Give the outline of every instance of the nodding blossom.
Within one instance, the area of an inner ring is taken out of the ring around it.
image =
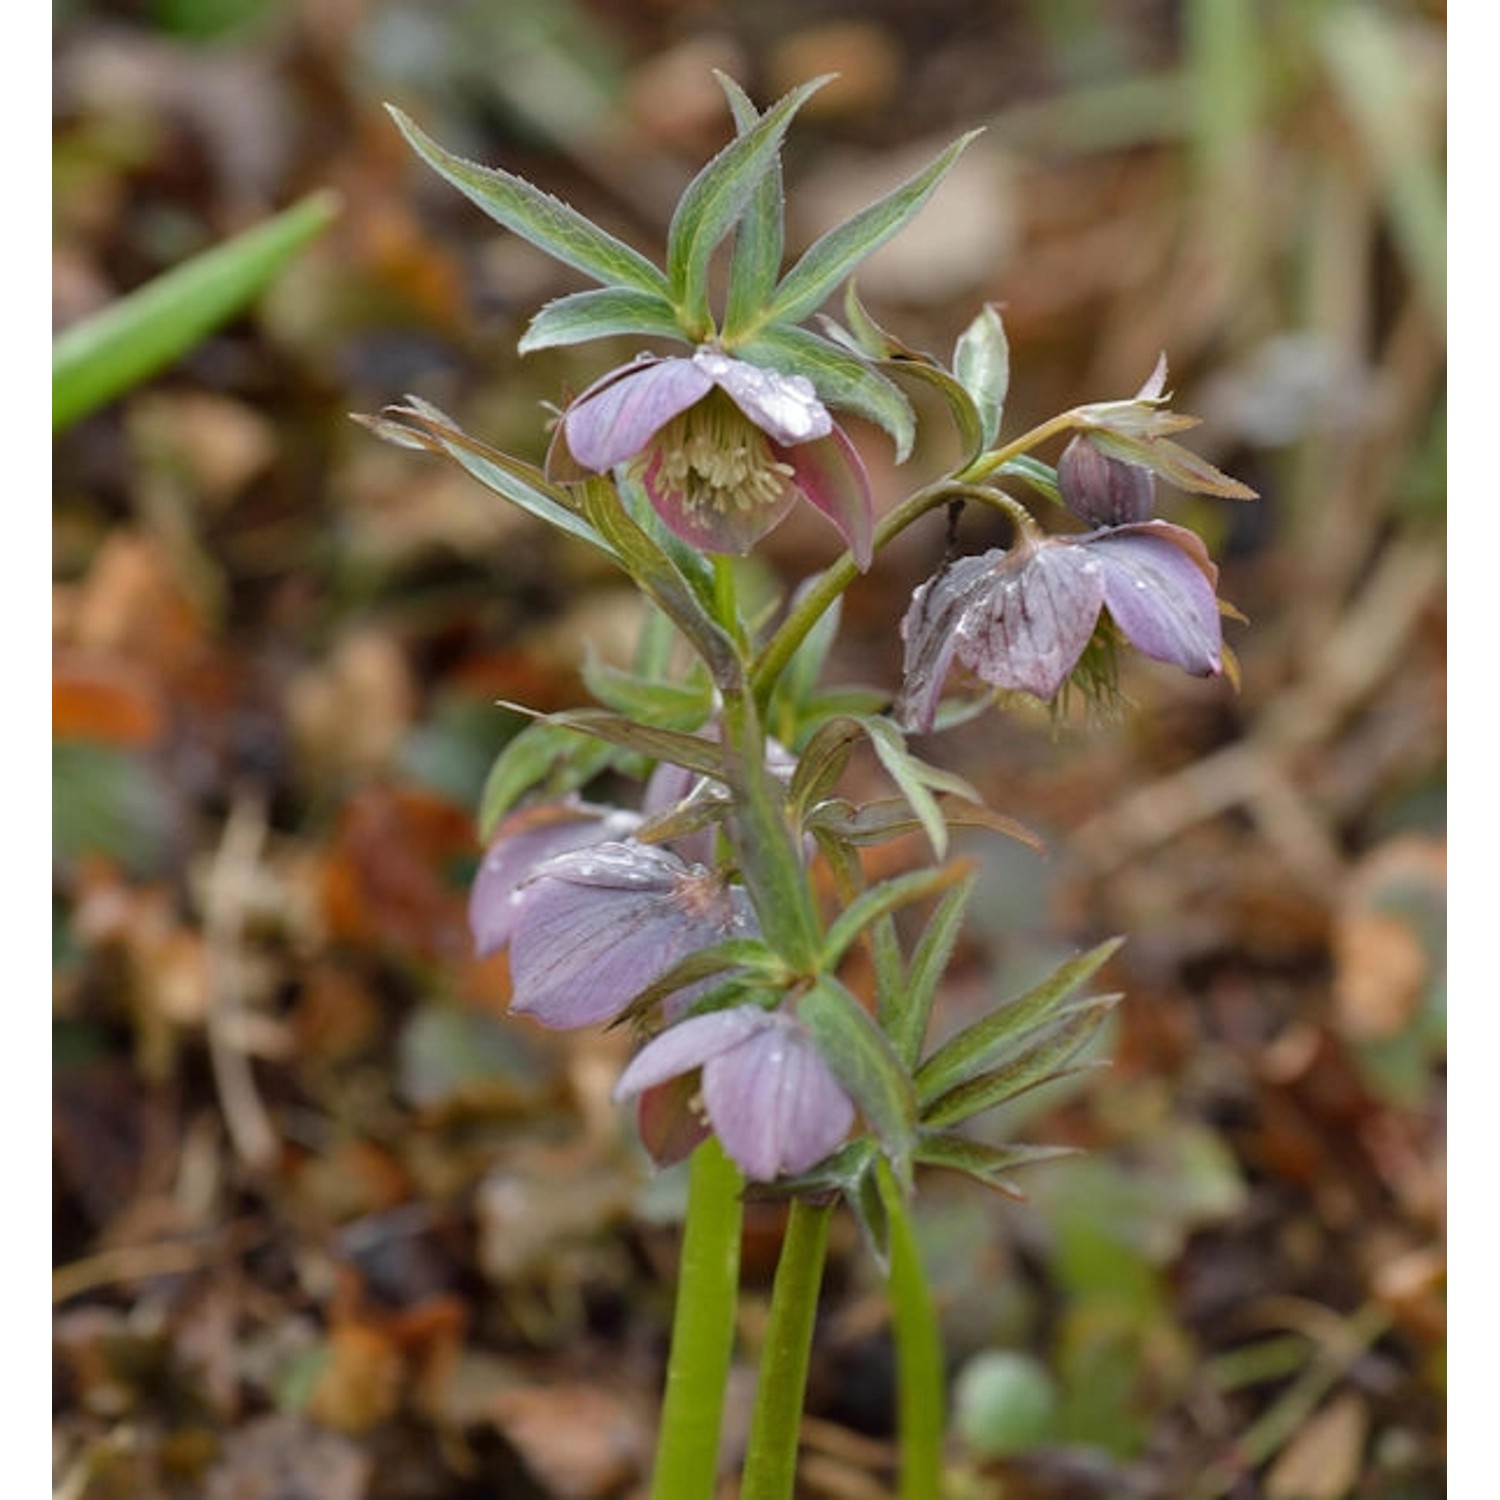
[[[841,1145],[855,1118],[854,1105],[829,1068],[802,1024],[789,1013],[747,1005],[683,1019],[647,1044],[622,1074],[614,1092],[618,1101],[635,1097],[701,1069],[701,1108],[727,1154],[751,1180],[770,1181],[783,1174],[804,1172]]]
[[[1153,519],[1071,537],[1021,537],[1015,546],[960,559],[916,589],[901,627],[905,653],[900,712],[907,726],[925,733],[933,727],[945,679],[955,660],[993,686],[1053,699],[1078,663],[1105,610],[1126,639],[1143,654],[1203,677],[1222,672],[1221,624],[1216,594],[1217,571],[1196,533]]]
[[[571,1028],[613,1020],[673,965],[694,952],[728,939],[755,936],[759,929],[746,891],[703,865],[690,864],[665,848],[629,841],[595,843],[547,859],[532,869],[515,891],[508,929],[514,1009],[551,1028]],[[667,1015],[680,1015],[704,989],[707,981],[675,991],[666,1007]]]
[[[800,494],[835,524],[862,570],[871,563],[874,508],[868,478],[859,455],[804,376],[765,369],[705,346],[684,357],[640,357],[604,376],[572,403],[561,420],[548,466],[556,473],[566,468],[565,457],[585,470],[603,474],[622,464],[632,465],[654,509],[669,529],[689,544],[710,552],[745,553],[784,517]]]

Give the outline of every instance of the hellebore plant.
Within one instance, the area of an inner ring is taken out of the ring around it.
[[[387,440],[447,456],[503,498],[611,560],[649,603],[630,670],[589,661],[584,676],[600,706],[533,718],[495,762],[479,815],[488,850],[473,887],[470,919],[479,952],[509,951],[514,1009],[551,1028],[628,1023],[645,1043],[617,1083],[655,1160],[692,1158],[681,1270],[653,1484],[658,1500],[710,1497],[718,1474],[720,1418],[734,1339],[741,1198],[748,1191],[790,1201],[739,1493],[751,1500],[792,1494],[803,1393],[829,1217],[846,1205],[888,1278],[896,1343],[903,1497],[936,1497],[942,1488],[943,1368],[910,1216],[917,1167],[947,1167],[1012,1195],[1011,1169],[1057,1154],[1042,1146],[979,1144],[961,1128],[971,1118],[1073,1068],[1119,996],[1077,997],[1118,945],[1106,941],[932,1050],[927,1026],[976,876],[971,861],[947,858],[950,830],[967,826],[1030,839],[958,777],[916,756],[907,740],[1013,694],[1109,693],[1123,646],[1201,676],[1226,671],[1214,567],[1194,533],[1152,517],[1156,476],[1186,490],[1248,499],[1249,491],[1170,439],[1194,420],[1171,412],[1163,361],[1134,399],[1081,405],[1002,443],[1010,355],[997,311],[981,308],[946,363],[897,343],[847,289],[844,321],[803,327],[860,261],[918,213],[971,137],[961,138],[903,185],[820,238],[784,273],[780,141],[815,79],[761,113],[731,80],[722,78],[737,134],[687,185],[669,226],[663,268],[518,176],[453,157],[392,111],[417,154],[499,223],[601,284],[543,306],[521,339],[522,351],[620,334],[687,344],[687,354],[646,353],[599,378],[557,416],[544,470],[489,447],[417,397],[364,421]],[[1009,520],[1010,546],[948,561],[916,591],[903,623],[904,679],[900,698],[819,683],[846,589],[898,533],[933,511],[947,512],[951,554],[963,505],[987,505]],[[885,430],[904,461],[916,422],[901,383],[916,380],[942,394],[963,445],[960,460],[876,519],[864,463],[832,413],[847,410]],[[753,548],[801,496],[832,522],[846,549],[766,618],[741,609],[732,558]],[[937,863],[871,883],[861,850],[920,831]],[[838,794],[841,775],[863,741],[890,778],[890,795],[858,804]],[[583,800],[603,772],[646,782],[633,810]],[[1071,517],[1053,534],[1004,486],[1020,482]],[[864,1003],[840,975],[856,946],[870,956],[874,994]],[[724,305],[710,308],[709,260],[732,239]],[[921,903],[928,913],[910,944],[895,916]],[[1034,450],[1070,436],[1055,470]]]

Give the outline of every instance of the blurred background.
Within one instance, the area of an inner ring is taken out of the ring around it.
[[[802,110],[784,151],[793,249],[890,187],[966,128],[988,127],[917,222],[859,273],[862,298],[907,343],[943,354],[985,300],[1002,308],[1013,357],[1007,436],[1078,402],[1131,395],[1164,349],[1196,449],[1261,492],[1252,505],[1162,495],[1161,513],[1202,530],[1221,563],[1240,690],[1132,661],[1117,721],[990,715],[924,747],[1046,838],[1048,854],[985,839],[981,888],[938,1017],[950,1029],[1083,945],[1130,934],[1103,977],[1125,993],[1104,1073],[1031,1095],[985,1129],[1086,1150],[1029,1176],[1024,1203],[932,1176],[919,1215],[953,1369],[953,1494],[978,1497],[1430,1497],[1444,1492],[1445,9],[1440,0],[867,0],[491,0],[60,0],[54,8],[54,326],[60,330],[320,188],[341,208],[247,309],[152,378],[66,427],[54,444],[54,1495],[229,1500],[604,1497],[643,1493],[670,1311],[680,1176],[651,1171],[609,1095],[627,1037],[547,1034],[507,1018],[505,962],[472,959],[464,915],[478,797],[490,761],[519,725],[496,698],[552,709],[583,702],[580,654],[629,639],[635,603],[595,561],[435,460],[385,447],[347,418],[416,392],[495,445],[539,459],[545,409],[634,351],[630,344],[514,354],[531,311],[583,282],[491,223],[415,162],[381,108],[395,101],[449,149],[521,172],[656,257],[677,192],[729,130],[716,67],[766,103],[811,74],[840,75]],[[879,1280],[849,1224],[836,1229],[811,1384],[799,1493],[862,1500],[892,1493],[890,1343]],[[892,687],[904,602],[944,554],[939,521],[911,530],[850,593],[837,672]],[[780,1219],[753,1206],[730,1439],[744,1427]],[[943,416],[915,392],[929,435],[899,471],[878,431],[855,428],[885,506],[952,456]],[[833,554],[831,530],[794,518],[769,539],[767,581],[788,585]],[[997,541],[967,516],[967,549]]]

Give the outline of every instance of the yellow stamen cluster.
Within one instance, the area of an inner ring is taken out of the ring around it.
[[[791,465],[773,459],[768,437],[745,416],[730,398],[716,389],[661,429],[650,461],[649,482],[658,493],[670,490],[688,512],[709,509],[720,514],[780,504],[794,472]]]

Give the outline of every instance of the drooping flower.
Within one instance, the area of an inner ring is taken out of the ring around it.
[[[624,840],[598,843],[550,858],[533,869],[516,890],[509,928],[513,1008],[552,1028],[571,1028],[615,1019],[640,994],[683,957],[727,939],[754,936],[759,930],[746,891],[701,865],[688,863],[667,849]],[[702,990],[703,983],[676,991],[667,1012],[680,1014]]]
[[[688,1018],[669,1028],[644,1047],[617,1081],[615,1099],[629,1099],[701,1068],[701,1105],[726,1152],[752,1180],[770,1181],[782,1173],[795,1174],[805,1171],[840,1145],[854,1120],[855,1107],[800,1022],[788,1013],[747,1005]]]
[[[638,814],[589,802],[573,797],[563,801],[524,809],[503,819],[479,867],[470,892],[469,919],[477,953],[483,957],[497,952],[510,941],[521,884],[541,863],[558,855],[599,843],[626,839],[642,821]]]
[[[1205,677],[1223,670],[1220,616],[1215,591],[1217,571],[1196,533],[1161,521],[1148,520],[1069,537],[1022,537],[1015,546],[959,560],[916,589],[901,628],[905,649],[901,714],[907,726],[925,732],[933,727],[945,678],[955,660],[992,685],[1051,700],[1075,668],[1105,610],[1126,639],[1142,654]]]
[[[800,494],[839,529],[861,569],[871,560],[873,513],[871,492],[863,461],[804,376],[767,370],[705,346],[686,357],[641,357],[603,377],[571,404],[560,423],[549,465],[555,474],[566,467],[564,455],[585,470],[603,474],[624,463],[634,465],[650,502],[665,524],[685,542],[711,552],[744,553],[782,519]]]

